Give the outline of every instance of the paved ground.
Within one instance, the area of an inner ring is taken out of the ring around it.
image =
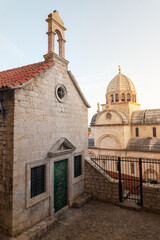
[[[121,208],[117,206],[94,200],[92,200],[87,204],[79,209],[72,208],[67,211],[58,217],[58,220],[55,224],[52,230],[41,239],[43,240],[105,240],[156,240],[160,240],[160,215],[146,212],[138,212]]]

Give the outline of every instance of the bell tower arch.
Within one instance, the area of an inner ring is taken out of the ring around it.
[[[66,43],[65,37],[65,33],[66,29],[62,20],[59,15],[58,11],[56,10],[52,12],[54,13],[49,14],[47,19],[46,20],[48,23],[48,33],[47,31],[48,39],[48,53],[45,55],[44,56],[46,62],[50,62],[53,61],[53,56],[55,52],[55,36],[57,33],[58,39],[59,51],[59,55],[61,58],[65,58],[65,41]]]

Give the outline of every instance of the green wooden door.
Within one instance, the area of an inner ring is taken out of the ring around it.
[[[59,161],[58,161],[54,163],[54,206],[55,212],[56,212],[61,209],[65,206],[67,205],[67,159]]]

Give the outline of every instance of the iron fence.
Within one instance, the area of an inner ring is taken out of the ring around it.
[[[125,200],[126,201],[130,201],[135,202],[138,204],[143,205],[143,184],[147,184],[148,185],[150,184],[155,185],[159,184],[160,186],[160,159],[148,159],[125,157],[104,156],[101,156],[92,158],[90,159],[103,170],[105,174],[109,175],[111,178],[118,179],[119,181],[119,201],[121,202]]]

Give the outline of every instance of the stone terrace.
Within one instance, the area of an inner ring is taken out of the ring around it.
[[[94,240],[98,239],[103,240],[103,239],[112,240],[148,240],[152,239],[156,240],[160,240],[160,215],[152,213],[146,212],[138,212],[121,208],[117,206],[106,203],[96,200],[92,200],[87,204],[82,207],[83,208],[77,209],[72,208],[63,213],[62,215],[58,216],[58,220],[51,231],[43,237],[42,236],[41,240],[73,240]]]

